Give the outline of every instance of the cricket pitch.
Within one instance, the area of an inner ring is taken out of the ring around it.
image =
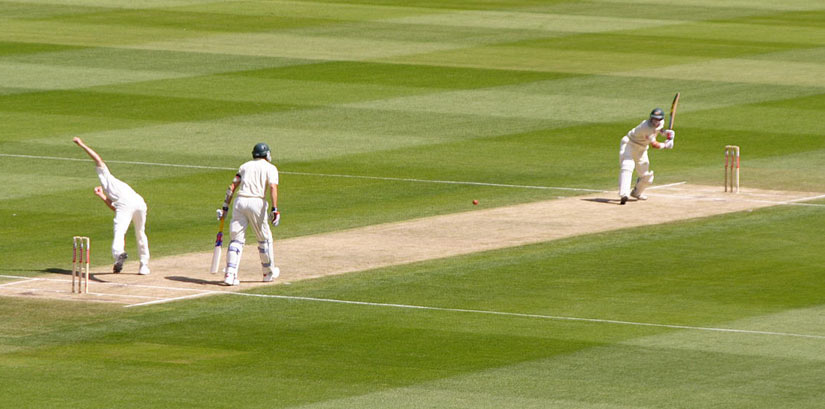
[[[0,296],[10,296],[115,303],[131,306],[148,305],[248,289],[264,285],[274,285],[314,278],[556,240],[581,235],[700,218],[773,206],[799,204],[804,201],[824,197],[821,193],[744,189],[738,194],[725,193],[718,187],[682,184],[649,188],[647,201],[630,201],[626,206],[619,205],[615,191],[502,207],[483,209],[293,238],[275,241],[275,256],[282,275],[272,283],[264,283],[255,244],[245,247],[240,268],[240,286],[222,287],[223,274],[209,274],[212,250],[155,259],[151,263],[152,275],[137,276],[137,263],[128,263],[121,274],[113,274],[109,264],[92,268],[88,294],[71,294],[71,277],[67,274],[48,274],[32,278],[5,276],[0,288]],[[99,243],[97,249],[107,249],[109,243]]]

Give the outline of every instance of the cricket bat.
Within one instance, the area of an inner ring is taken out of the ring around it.
[[[680,96],[680,92],[677,92],[673,100],[670,111],[670,116],[668,125],[668,129],[672,130],[674,126],[674,122]]]
[[[224,222],[226,215],[224,212],[224,217],[221,218],[219,224],[219,230],[217,234],[212,260],[211,266],[210,273],[217,273],[218,271],[221,260],[222,248],[222,238],[223,234]]]

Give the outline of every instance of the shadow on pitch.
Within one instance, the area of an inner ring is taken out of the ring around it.
[[[586,201],[605,204],[617,205],[621,205],[621,203],[619,199],[597,198],[589,198],[585,199],[581,199],[581,200]]]
[[[46,268],[39,271],[45,273],[58,274],[67,275],[71,275],[72,271],[72,270],[67,269],[55,268]]]
[[[40,270],[40,272],[70,276],[72,275],[72,270],[67,269],[55,268],[48,268]],[[109,281],[100,278],[99,276],[103,276],[115,274],[116,273],[102,273],[99,272],[95,273],[89,273],[89,280],[95,282],[104,283]]]
[[[223,282],[223,280],[217,280],[219,281],[211,280],[207,280],[195,278],[180,276],[169,276],[164,278],[168,280],[180,282],[196,284],[205,285],[221,285]]]

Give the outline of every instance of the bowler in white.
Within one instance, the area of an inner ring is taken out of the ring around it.
[[[86,145],[81,138],[76,137],[72,140],[87,153],[95,163],[95,169],[101,184],[94,188],[94,193],[111,209],[115,212],[114,221],[114,235],[111,250],[114,261],[113,272],[118,273],[122,271],[123,265],[128,256],[125,250],[125,236],[130,223],[134,223],[134,228],[139,256],[140,266],[137,274],[144,275],[150,274],[149,263],[150,257],[148,240],[145,230],[147,215],[147,206],[143,198],[127,184],[113,176],[106,165],[97,152]]]

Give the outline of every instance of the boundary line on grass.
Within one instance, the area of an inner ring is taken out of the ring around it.
[[[417,183],[447,184],[492,187],[515,188],[523,189],[554,190],[571,191],[593,193],[604,193],[608,191],[597,189],[527,185],[521,185],[494,183],[463,181],[437,180],[410,178],[401,178],[358,175],[334,174],[282,171],[278,170],[280,174],[291,175],[321,177],[328,177],[358,179],[407,182]],[[197,165],[191,165],[134,161],[106,160],[103,162],[134,165],[168,167],[198,169],[236,171],[237,168]],[[91,159],[71,158],[33,155],[11,154],[6,154],[0,153],[0,157],[73,161],[91,162]]]
[[[423,306],[391,303],[382,303],[310,297],[248,293],[244,292],[207,290],[143,285],[135,284],[125,284],[129,286],[185,291],[194,293],[177,297],[156,299],[138,303],[125,305],[124,308],[128,308],[154,305],[209,295],[218,295],[222,294],[256,298],[318,302],[375,307],[383,307],[414,310],[448,312],[509,317],[542,319],[547,320],[577,322],[659,328],[724,333],[773,336],[825,340],[825,335],[804,334],[774,331],[694,326],[688,325],[668,324],[592,318],[560,316],[537,314],[469,309]],[[68,281],[57,279],[31,278],[18,276],[0,275],[3,278],[14,278],[23,280],[0,284],[1,287],[39,280],[58,281]],[[136,296],[132,298],[160,298],[149,296]],[[91,295],[114,295],[97,292]],[[115,284],[120,286],[124,284]]]
[[[580,322],[663,328],[728,333],[790,337],[825,340],[825,335],[802,334],[783,332],[726,328],[707,327],[684,325],[637,322],[629,321],[605,319],[557,316],[538,314],[520,313],[454,308],[420,306],[412,305],[331,299],[308,297],[231,292],[222,292],[222,293],[242,296],[290,300],[319,302],[378,307],[384,307],[419,310],[464,313],[526,318],[534,318],[547,320]]]
[[[825,335],[802,334],[785,332],[728,328],[707,327],[684,325],[639,322],[618,320],[560,316],[468,309],[424,306],[389,303],[382,303],[309,297],[247,293],[242,292],[206,290],[201,294],[196,294],[168,299],[150,301],[126,306],[126,308],[152,305],[210,294],[221,294],[261,298],[301,301],[308,301],[352,305],[432,311],[463,313],[523,318],[533,318],[558,321],[584,322],[588,323],[622,325],[712,332],[775,336],[825,340]]]

